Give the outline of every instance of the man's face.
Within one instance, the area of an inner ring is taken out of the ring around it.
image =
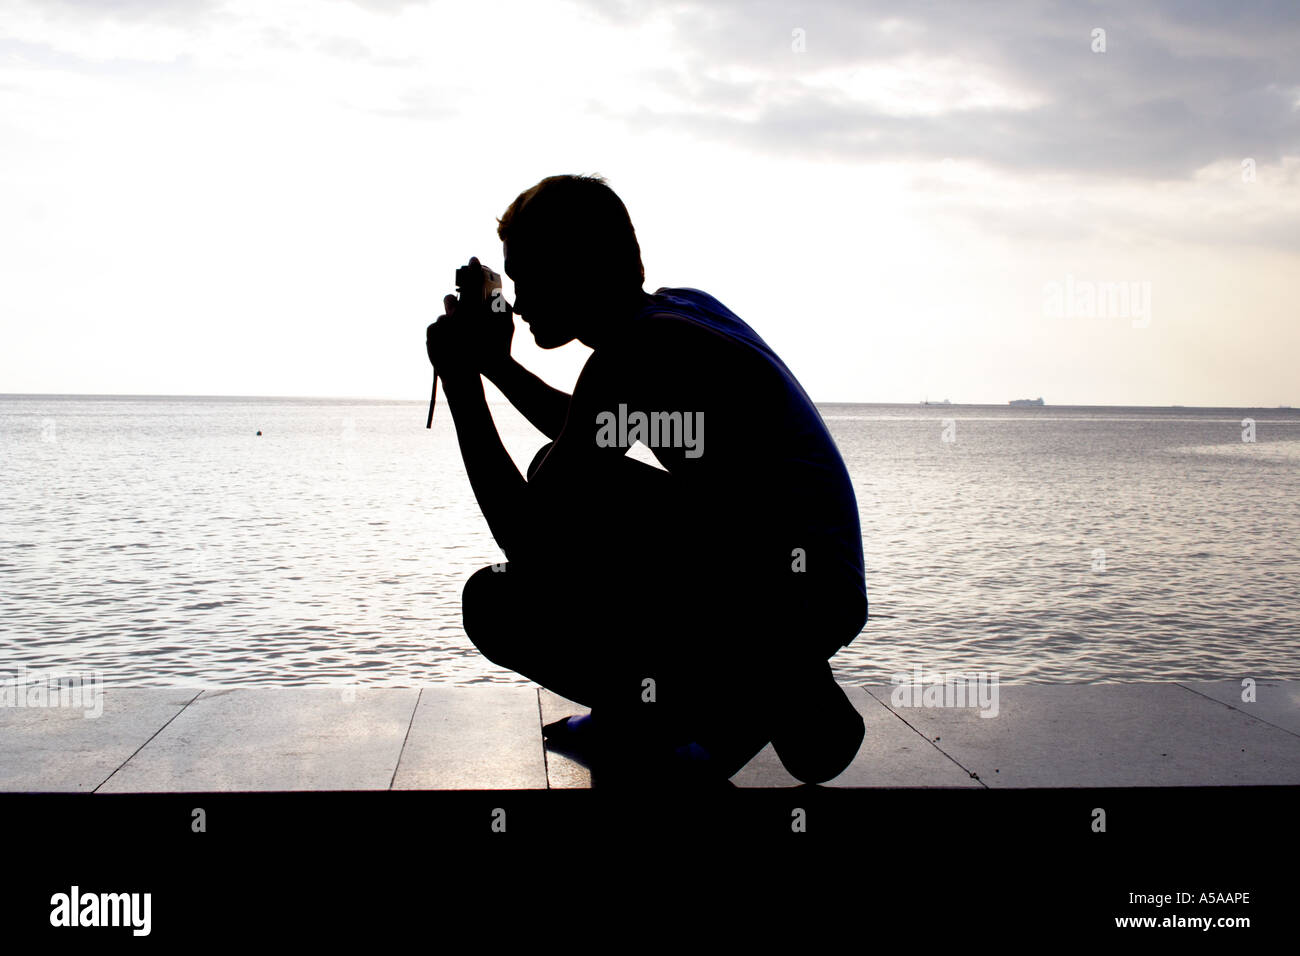
[[[547,349],[557,348],[573,340],[577,335],[578,330],[573,323],[576,316],[576,303],[571,296],[565,298],[562,272],[554,263],[523,248],[517,248],[513,257],[509,244],[503,243],[504,270],[514,283],[514,311],[528,324],[538,346]]]

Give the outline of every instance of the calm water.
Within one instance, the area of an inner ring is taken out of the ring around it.
[[[479,656],[460,627],[459,592],[470,572],[500,559],[465,478],[446,407],[426,432],[424,404],[317,400],[36,397],[4,396],[0,398],[0,672],[50,668],[102,671],[105,681],[124,684],[361,682],[378,684],[523,682]],[[861,515],[872,618],[861,636],[833,660],[841,678],[880,682],[909,669],[996,671],[1003,682],[1264,678],[1300,679],[1300,410],[827,405],[821,408],[855,479]],[[498,409],[504,441],[522,469],[545,440],[510,408]],[[1256,420],[1256,442],[1242,442],[1245,416]]]

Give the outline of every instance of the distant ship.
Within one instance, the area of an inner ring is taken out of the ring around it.
[[[920,403],[924,406],[933,405],[949,405],[951,404],[950,400],[945,398],[944,400],[937,402],[931,402],[927,399]]]
[[[1044,400],[1041,396],[1035,399],[1019,399],[1010,401],[1008,405],[1015,406],[1040,406],[1044,405]]]

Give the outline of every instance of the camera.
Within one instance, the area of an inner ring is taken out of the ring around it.
[[[499,274],[481,263],[476,266],[468,265],[457,268],[455,275],[455,285],[457,289],[459,303],[488,306],[490,298],[501,293],[501,279]]]
[[[458,306],[477,306],[489,308],[496,312],[513,312],[512,308],[502,296],[500,275],[481,263],[475,265],[471,263],[457,268],[455,274],[455,283],[458,299]],[[426,429],[430,429],[436,401],[437,387],[437,375],[435,369],[431,397],[426,425]]]

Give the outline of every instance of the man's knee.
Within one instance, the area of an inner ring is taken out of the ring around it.
[[[462,592],[462,614],[464,630],[483,655],[500,664],[509,640],[515,632],[508,619],[508,613],[514,605],[509,593],[511,586],[508,565],[494,565],[478,569],[467,581]]]

